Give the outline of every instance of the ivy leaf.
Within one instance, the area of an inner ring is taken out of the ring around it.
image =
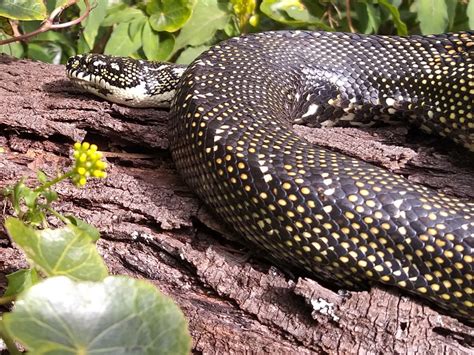
[[[319,5],[316,3],[299,0],[263,0],[260,6],[261,11],[270,18],[278,22],[293,25],[313,25],[324,29],[330,31],[333,29],[321,21],[319,17],[314,16],[313,13],[317,14],[320,12]]]
[[[150,24],[155,31],[161,31],[174,32],[183,27],[183,26],[189,19],[192,13],[195,4],[195,0],[152,0],[147,2],[146,11],[150,16]]]
[[[173,35],[165,32],[157,33],[159,32],[154,31],[147,20],[143,28],[142,34],[142,38],[143,50],[147,59],[154,61],[163,61],[169,59],[174,47],[175,40]]]
[[[186,24],[181,30],[179,34],[176,38],[174,53],[180,49],[188,45],[195,46],[199,46],[211,42],[213,38],[218,30],[223,30],[232,17],[232,8],[227,1],[219,0],[200,0],[195,7],[192,16]]]
[[[130,22],[125,22],[117,25],[112,33],[109,40],[106,45],[104,51],[105,54],[120,56],[129,56],[141,47],[141,37],[137,36],[132,39],[129,34],[129,30]]]
[[[448,11],[445,0],[416,0],[417,12],[417,17],[420,23],[420,28],[422,33],[425,34],[441,33],[445,31],[447,27],[448,23]]]
[[[133,21],[135,19],[138,17],[145,17],[144,13],[140,10],[135,8],[128,8],[126,5],[122,4],[114,7],[110,9],[107,15],[102,24],[102,26],[111,26],[115,24],[119,24]]]
[[[405,36],[409,33],[408,32],[407,26],[401,19],[400,13],[397,7],[392,4],[387,0],[378,0],[379,5],[380,5],[384,8],[390,12],[393,21],[397,29],[397,34],[401,36]]]
[[[47,276],[65,275],[75,280],[90,280],[94,281],[101,280],[107,276],[108,272],[104,262],[98,253],[92,236],[88,234],[85,230],[76,226],[69,224],[62,228],[56,229],[50,229],[36,230],[28,226],[18,219],[10,217],[6,219],[5,226],[8,233],[14,242],[24,251],[28,258],[33,262],[35,267],[39,269]]]
[[[165,296],[150,283],[123,276],[106,277],[102,282],[75,282],[65,277],[56,277],[48,279],[32,287],[19,297],[12,312],[3,314],[3,325],[9,335],[27,348],[29,353],[42,354],[168,354],[187,355],[191,348],[191,341],[184,316],[179,308],[170,298]]]
[[[75,217],[76,216],[68,215],[70,216],[65,216],[72,224],[82,230],[88,235],[90,236],[93,241],[97,241],[100,237],[100,233],[98,229],[92,225],[82,220]]]
[[[42,0],[2,0],[0,3],[0,16],[6,17],[10,19],[27,21],[36,20],[42,20],[46,19],[47,15],[47,9]]]
[[[82,35],[85,41],[90,49],[94,48],[95,41],[100,27],[106,15],[107,11],[108,1],[97,1],[94,6],[89,15],[81,24],[83,28]],[[86,9],[85,2],[81,1],[77,4],[80,9],[82,15]]]
[[[38,275],[35,269],[21,269],[6,276],[8,281],[8,285],[6,290],[3,296],[15,296],[28,289],[35,284],[40,280]]]
[[[33,59],[54,64],[60,64],[63,51],[61,47],[58,43],[53,42],[49,42],[41,43],[33,42],[28,45],[28,57]]]
[[[208,45],[201,45],[203,46],[193,47],[189,47],[182,51],[176,61],[177,64],[188,64],[190,63],[201,54],[201,53],[210,48],[210,46]]]
[[[466,13],[469,20],[469,27],[470,29],[474,29],[474,1],[469,1],[467,8],[467,12]]]

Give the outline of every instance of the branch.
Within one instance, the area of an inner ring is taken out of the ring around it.
[[[88,0],[84,0],[86,7],[84,13],[74,20],[63,23],[54,23],[55,19],[61,15],[64,10],[77,3],[77,0],[69,0],[69,2],[64,5],[59,7],[52,11],[50,15],[42,24],[39,28],[31,32],[22,35],[18,35],[4,40],[0,40],[0,45],[8,44],[13,42],[22,41],[26,40],[37,35],[50,30],[60,29],[70,27],[79,23],[83,21],[89,14],[92,8]]]

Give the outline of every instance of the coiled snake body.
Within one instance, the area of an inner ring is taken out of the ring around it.
[[[435,36],[391,37],[339,33],[283,31],[257,34],[231,39],[213,47],[203,54],[186,69],[165,64],[93,55],[75,56],[68,63],[68,74],[76,83],[112,101],[138,106],[149,106],[154,99],[171,102],[170,140],[173,159],[185,180],[210,207],[241,235],[270,253],[274,259],[302,268],[316,275],[353,287],[368,281],[393,285],[431,300],[462,318],[474,320],[473,276],[474,204],[448,197],[380,168],[311,144],[294,133],[291,123],[308,121],[324,126],[366,124],[375,118],[403,116],[426,131],[439,133],[474,151],[474,124],[473,111],[474,87],[474,33],[470,32]],[[147,98],[139,101],[145,91]]]

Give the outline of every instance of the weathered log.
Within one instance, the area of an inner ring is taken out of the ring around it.
[[[0,146],[5,150],[0,155],[0,189],[25,176],[30,183],[39,168],[52,176],[69,164],[71,143],[85,139],[95,143],[105,152],[111,165],[107,179],[93,182],[80,190],[65,182],[59,186],[61,201],[57,205],[58,210],[74,214],[97,226],[103,234],[98,246],[112,273],[131,275],[149,280],[171,297],[181,306],[188,319],[196,353],[463,353],[473,352],[474,329],[421,301],[392,290],[375,287],[365,292],[349,292],[342,295],[298,274],[287,275],[260,258],[243,259],[239,236],[233,236],[204,207],[177,175],[167,148],[167,111],[125,108],[90,96],[73,87],[65,76],[63,67],[0,56]],[[361,129],[313,129],[299,126],[297,130],[311,141],[387,167],[413,180],[466,199],[474,199],[473,155],[448,142],[416,133],[404,127]],[[25,266],[24,258],[1,229],[0,234],[0,287],[5,288],[5,275]]]

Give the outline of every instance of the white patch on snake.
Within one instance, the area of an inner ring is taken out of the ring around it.
[[[395,206],[398,210],[403,202],[403,200],[401,199],[397,200],[396,199],[393,203],[394,207]]]
[[[264,178],[265,182],[273,181],[271,180],[273,179],[272,176],[270,174],[266,174],[265,176],[264,174]]]
[[[330,188],[332,189],[328,189],[324,191],[324,195],[329,196],[333,194],[334,194],[335,190],[334,188]]]
[[[222,140],[222,136],[216,135],[214,137],[214,143],[218,142],[221,138]]]
[[[328,186],[333,182],[333,180],[329,178],[330,179],[325,179],[324,178],[323,183]]]
[[[111,68],[118,71],[120,70],[120,66],[116,63],[111,63],[110,66]]]
[[[187,68],[181,67],[177,67],[179,68],[173,68],[172,70],[177,76],[181,76],[183,74],[186,69]]]
[[[352,113],[350,113],[341,117],[340,118],[341,121],[352,121],[355,117],[356,116]]]
[[[261,172],[265,174],[269,169],[267,166],[260,166],[259,168]]]
[[[97,60],[95,61],[94,61],[93,65],[96,66],[102,65],[106,65],[106,62],[105,62],[101,60]]]
[[[337,123],[331,120],[327,120],[322,122],[321,123],[321,127],[334,127],[336,124]]]
[[[311,104],[308,108],[307,112],[306,113],[302,115],[302,117],[306,117],[312,115],[316,113],[319,106],[320,105],[315,104]]]

